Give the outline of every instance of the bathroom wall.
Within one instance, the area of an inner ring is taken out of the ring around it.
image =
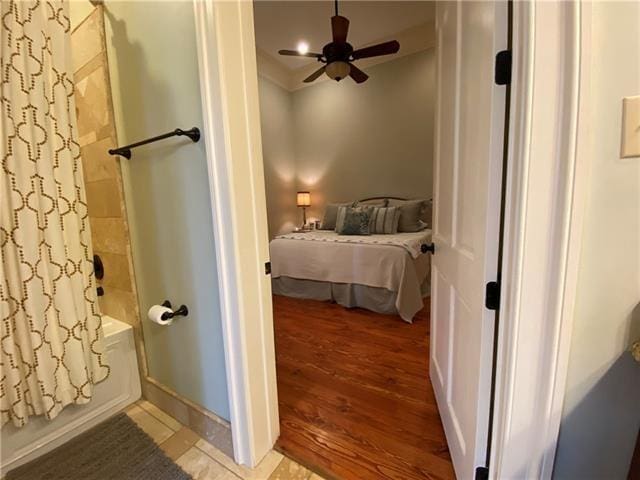
[[[105,278],[97,283],[104,288],[104,295],[98,298],[102,313],[124,321],[134,327],[139,366],[144,376],[145,368],[144,345],[139,317],[136,287],[134,277],[122,180],[118,157],[111,156],[106,152],[117,145],[109,79],[109,68],[107,60],[102,6],[94,7],[88,2],[71,2],[70,9],[73,30],[71,40],[79,136],[86,186],[88,207],[94,251],[102,259],[105,270]]]
[[[554,473],[554,479],[623,479],[627,477],[634,447],[640,427],[640,364],[635,362],[629,350],[632,342],[640,338],[640,157],[620,159],[622,97],[640,95],[640,4],[636,2],[592,2],[592,14],[591,64],[590,113],[587,120],[590,125],[590,177],[588,185],[574,322],[565,399]]]
[[[259,78],[263,152],[270,232],[271,236],[288,231],[301,223],[301,212],[295,212],[295,191],[310,190],[313,204],[308,211],[308,220],[322,219],[325,203],[385,195],[413,198],[432,198],[433,122],[435,99],[435,66],[434,49],[428,49],[367,68],[366,72],[370,77],[364,84],[357,84],[348,78],[341,82],[327,81],[289,92],[263,76]]]
[[[148,398],[159,403],[185,423],[193,419],[196,412],[204,421],[208,411],[224,419],[229,419],[225,364],[212,216],[204,140],[194,144],[186,137],[176,137],[135,149],[131,160],[121,160],[139,300],[145,339],[149,376],[143,387]],[[191,2],[175,1],[106,1],[105,6],[106,38],[117,130],[120,143],[127,144],[180,128],[202,127],[202,118],[193,6]],[[159,326],[146,320],[147,309],[168,299],[176,306],[187,304],[190,315],[175,320],[171,326]],[[188,423],[195,430],[208,430],[200,423]],[[186,404],[191,410],[183,415],[178,411]]]

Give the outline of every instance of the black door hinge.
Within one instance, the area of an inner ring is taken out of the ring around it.
[[[271,273],[271,264],[270,262],[266,262],[264,266],[265,266],[265,275],[270,275]]]
[[[489,282],[486,284],[485,295],[485,307],[490,310],[498,310],[500,302],[500,284],[497,282]]]
[[[496,53],[495,68],[495,83],[498,85],[507,85],[511,83],[512,63],[512,54],[510,50],[504,50]]]
[[[475,474],[475,480],[488,480],[489,476],[489,471],[488,467],[476,467]]]

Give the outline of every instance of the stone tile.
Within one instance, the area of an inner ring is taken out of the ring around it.
[[[101,127],[97,132],[97,140],[101,140],[107,138],[111,138],[115,137],[116,133],[112,122],[110,120],[110,123],[108,123]]]
[[[244,466],[236,464],[233,459],[201,438],[195,445],[211,457],[244,480],[263,480],[268,479],[273,472],[284,458],[282,454],[273,450],[268,453],[265,457],[254,469],[250,469]]]
[[[201,438],[194,432],[185,427],[182,427],[172,436],[161,444],[160,447],[168,457],[175,461],[192,447]]]
[[[123,255],[108,253],[95,250],[102,260],[104,267],[105,274],[103,279],[98,283],[105,288],[105,297],[108,293],[108,287],[113,287],[120,290],[127,291],[132,291],[132,284],[129,269],[129,262],[127,256]]]
[[[102,65],[82,80],[75,84],[75,95],[78,129],[78,134],[81,139],[92,132],[96,132],[97,139],[101,139],[103,128],[107,127],[111,130],[112,120],[111,122],[109,91],[107,81],[106,69]]]
[[[189,423],[189,408],[183,403],[161,389],[153,383],[143,380],[142,388],[144,397],[164,411],[169,412],[171,416],[179,421],[183,425],[189,426],[192,430],[194,428]],[[146,316],[146,312],[143,312],[142,316]]]
[[[112,137],[108,137],[101,140],[91,142],[81,147],[81,155],[83,166],[85,181],[90,182],[109,179],[115,179],[120,177],[119,157],[110,155],[107,150],[117,147]]]
[[[285,457],[269,478],[269,480],[308,480],[312,474],[312,472],[306,468],[290,459]]]
[[[233,447],[230,426],[222,420],[218,420],[206,414],[195,407],[187,405],[177,394],[173,394],[162,389],[153,382],[143,381],[143,396],[162,410],[168,413],[182,424],[188,427],[229,457],[233,457]],[[146,312],[141,312],[142,317],[146,316]]]
[[[309,480],[326,480],[325,478],[315,473],[311,473],[313,474],[309,477]]]
[[[240,480],[237,476],[218,463],[202,451],[196,447],[192,447],[175,462],[187,473],[192,476],[194,480]]]
[[[71,36],[73,71],[75,72],[92,59],[103,50],[103,13],[101,8],[96,8],[75,30]]]
[[[90,219],[93,244],[94,250],[110,253],[125,255],[128,253],[128,249],[129,239],[127,229],[123,217],[113,217],[107,218],[95,217]]]
[[[189,419],[187,425],[201,435],[205,440],[230,457],[233,457],[233,446],[231,432],[229,427],[220,423],[201,412],[194,409],[189,409]]]
[[[105,290],[105,294],[98,299],[102,314],[108,315],[135,327],[139,325],[140,321],[138,314],[138,310],[137,301],[134,293],[118,289],[111,286]]]
[[[86,183],[86,189],[88,209],[90,217],[122,217],[122,211],[119,187],[118,183],[116,179],[104,180]]]
[[[103,66],[108,65],[106,54],[103,49],[103,51],[94,57],[88,62],[78,70],[74,74],[74,82],[78,83],[92,73],[98,68]]]
[[[148,435],[157,443],[159,444],[165,441],[174,434],[174,431],[137,405],[136,405],[129,408],[126,412],[129,417]]]
[[[177,431],[183,428],[183,425],[175,419],[151,403],[143,399],[139,404],[139,406],[159,420],[172,429],[172,430]]]
[[[92,131],[78,138],[78,140],[80,147],[82,147],[91,143],[93,143],[97,141],[97,135],[95,131]]]

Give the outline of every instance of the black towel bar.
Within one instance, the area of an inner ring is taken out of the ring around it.
[[[196,126],[188,130],[176,129],[174,131],[170,132],[124,146],[109,150],[108,153],[112,155],[117,155],[122,156],[128,159],[131,159],[131,149],[167,138],[175,136],[188,136],[194,143],[199,141],[200,137],[200,131]]]

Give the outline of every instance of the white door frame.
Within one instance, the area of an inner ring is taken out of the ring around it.
[[[269,256],[256,63],[252,3],[238,0],[227,1],[195,0],[194,7],[203,111],[203,133],[206,144],[225,351],[226,370],[234,454],[236,463],[255,466],[273,446],[279,434],[279,428],[270,277],[265,275],[265,265]]]
[[[564,395],[578,263],[585,188],[588,170],[587,154],[581,146],[587,127],[582,122],[586,108],[589,2],[513,2],[513,71],[507,168],[502,292],[496,366],[496,386],[490,469],[491,478],[551,478]],[[272,448],[279,434],[270,280],[263,266],[269,260],[252,3],[246,0],[198,0],[194,2],[204,119],[203,132],[206,141],[219,276],[228,386],[235,461],[253,467]]]
[[[505,206],[504,251],[502,269],[503,284],[497,351],[492,453],[489,472],[493,478],[551,478],[564,400],[578,271],[586,187],[588,183],[589,152],[587,146],[591,8],[589,2],[514,2],[513,27],[513,74]]]

